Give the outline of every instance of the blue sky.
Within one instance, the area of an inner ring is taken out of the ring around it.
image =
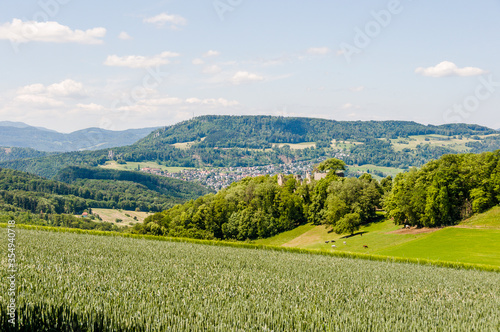
[[[9,1],[3,2],[0,17],[0,120],[20,121],[65,132],[91,127],[100,127],[112,130],[168,125],[202,114],[260,114],[317,117],[340,120],[405,120],[436,124],[466,121],[500,129],[500,19],[500,0],[467,1],[393,0],[348,1],[344,0],[318,1],[181,0],[149,1],[40,0],[27,2]]]

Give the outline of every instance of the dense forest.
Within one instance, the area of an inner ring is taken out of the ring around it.
[[[281,186],[276,176],[262,176],[245,179],[215,194],[207,195],[146,218],[143,224],[134,225],[133,233],[212,239],[228,239],[243,240],[269,237],[294,228],[302,223],[327,224],[333,227],[338,233],[353,233],[362,224],[374,218],[376,209],[385,190],[389,190],[390,186],[382,186],[368,174],[358,178],[342,178],[336,175],[335,170],[344,168],[344,162],[334,159],[329,159],[318,166],[318,169],[328,172],[327,177],[318,181],[302,182],[291,175],[285,177]]]
[[[110,231],[121,232],[128,230],[125,228],[120,228],[113,224],[108,222],[103,222],[95,219],[76,217],[72,215],[64,214],[47,214],[49,213],[37,214],[21,210],[13,211],[0,210],[0,223],[6,223],[10,220],[15,220],[17,224],[23,224],[41,226],[59,227],[83,229],[89,229],[104,231]]]
[[[447,155],[437,160],[430,162],[419,170],[413,168],[410,172],[398,174],[394,180],[393,190],[385,200],[384,206],[389,215],[398,224],[405,224],[430,227],[455,224],[460,220],[468,217],[475,213],[482,212],[500,203],[500,151],[477,154]]]
[[[342,140],[364,140],[368,138],[391,138],[406,137],[412,135],[434,134],[447,135],[481,135],[494,134],[494,130],[476,125],[456,124],[451,124],[439,126],[424,125],[413,122],[401,121],[339,121],[311,118],[292,118],[265,116],[224,116],[210,115],[195,118],[172,126],[157,130],[134,145],[140,147],[155,147],[160,148],[165,145],[183,142],[196,142],[196,147],[210,147],[229,148],[233,147],[262,149],[271,147],[271,143],[329,142],[333,139]]]
[[[50,180],[26,173],[7,169],[0,169],[0,210],[7,211],[25,211],[38,214],[79,214],[90,208],[117,208],[129,210],[152,211],[161,211],[177,204],[210,192],[201,186],[179,180],[132,172],[111,171],[98,169],[72,167],[61,171],[59,178],[71,184],[60,181]]]
[[[8,147],[0,147],[0,161],[9,161],[21,159],[36,158],[47,156],[53,154],[53,153],[44,152],[35,150],[31,148]]]
[[[245,179],[213,195],[207,195],[146,218],[143,224],[134,225],[133,233],[215,239],[228,239],[243,240],[269,237],[294,228],[303,223],[323,224],[328,225],[339,234],[355,232],[362,224],[374,220],[376,209],[382,206],[394,223],[422,227],[433,227],[453,225],[475,213],[480,213],[500,203],[500,151],[478,154],[447,155],[428,163],[420,169],[413,168],[409,172],[401,173],[393,180],[390,176],[379,182],[366,173],[358,178],[343,178],[337,176],[335,170],[344,169],[344,162],[336,159],[327,159],[315,169],[328,172],[327,176],[319,181],[301,182],[292,175],[286,176],[281,186],[276,176],[263,176]]]

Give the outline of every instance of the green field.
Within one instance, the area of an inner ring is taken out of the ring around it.
[[[449,261],[493,265],[500,266],[500,230],[471,229],[450,227],[422,236],[418,239],[398,245],[382,250],[376,252],[377,254],[398,257],[424,258],[425,259]]]
[[[314,148],[316,147],[316,143],[314,142],[304,142],[302,143],[295,143],[297,144],[289,143],[272,143],[273,147],[276,147],[274,146],[281,148],[285,146],[285,145],[289,146],[291,150],[301,150],[307,148]]]
[[[361,145],[365,143],[360,142],[350,141],[345,141],[333,139],[331,142],[331,147],[335,149],[349,149],[357,145]]]
[[[375,178],[379,180],[383,177],[378,176],[372,173],[375,171],[384,173],[387,177],[389,175],[394,178],[397,174],[406,171],[403,169],[393,167],[375,166],[377,165],[365,164],[367,165],[357,166],[352,166],[350,165],[346,167],[350,170],[348,171],[356,172],[360,175],[367,172],[369,170],[371,175]]]
[[[149,162],[127,162],[124,164],[119,164],[114,161],[109,161],[104,164],[105,165],[99,166],[103,168],[112,169],[126,171],[134,171],[139,169],[137,168],[147,168],[160,169],[163,171],[174,173],[175,172],[179,172],[186,169],[191,169],[186,167],[169,167],[161,165],[155,162],[147,161]]]
[[[404,263],[372,261],[275,251],[136,239],[119,236],[102,236],[17,229],[17,307],[20,329],[35,331],[49,330],[120,331],[366,331],[398,330],[403,331],[456,331],[460,330],[491,331],[499,329],[500,273],[436,267]],[[7,283],[3,281],[0,285],[0,330],[9,331],[6,321]],[[7,247],[7,230],[3,227],[0,231],[0,246]],[[4,267],[0,275],[4,281],[7,271]],[[6,267],[7,262],[5,254],[1,264]]]
[[[447,136],[431,134],[432,135],[421,135],[409,136],[408,138],[404,138],[392,139],[391,143],[395,151],[401,151],[406,148],[415,149],[417,145],[422,144],[430,144],[434,146],[440,146],[449,148],[459,153],[464,153],[469,152],[470,148],[466,146],[466,143],[476,141],[471,138],[461,137],[455,136]],[[492,135],[480,135],[479,137],[482,139],[492,136],[499,136],[496,134]]]
[[[258,244],[274,245],[299,248],[372,254],[395,257],[406,257],[500,266],[500,207],[496,207],[485,213],[472,217],[456,226],[438,229],[415,229],[405,230],[400,226],[395,226],[391,220],[385,220],[362,226],[358,232],[353,236],[338,235],[325,226],[305,225],[288,232],[266,239],[253,241]]]

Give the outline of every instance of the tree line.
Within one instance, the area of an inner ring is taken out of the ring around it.
[[[175,179],[165,178],[148,174],[90,168],[71,167],[62,170],[57,178],[64,181],[49,180],[27,173],[6,169],[0,169],[0,203],[5,211],[21,209],[33,213],[64,214],[79,214],[90,208],[113,208],[129,210],[150,211],[161,211],[167,209],[175,204],[209,193],[209,190],[199,185]]]
[[[396,176],[391,193],[386,197],[384,205],[389,217],[393,218],[396,224],[405,224],[416,226],[434,227],[445,225],[452,225],[465,218],[469,217],[474,213],[480,213],[500,203],[500,150],[478,154],[445,155],[438,160],[429,162],[419,170],[413,169],[406,173],[401,173]]]
[[[341,233],[353,233],[364,223],[374,218],[377,208],[384,193],[384,187],[368,174],[359,178],[343,178],[338,176],[335,171],[346,166],[341,160],[329,159],[318,166],[318,169],[327,172],[328,176],[318,181],[299,181],[292,175],[285,176],[282,184],[278,184],[278,176],[262,176],[244,179],[215,194],[207,195],[146,218],[143,224],[136,224],[133,229],[133,233],[211,239],[243,240],[269,237],[294,228],[303,223],[328,224]]]

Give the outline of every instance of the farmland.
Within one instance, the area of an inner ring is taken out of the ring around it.
[[[500,266],[500,207],[496,207],[484,213],[476,215],[454,227],[438,228],[427,228],[404,230],[387,219],[365,225],[353,236],[338,235],[324,225],[316,226],[308,224],[270,238],[253,241],[257,244],[274,245],[280,246],[331,251],[343,251],[357,253],[366,253],[394,257],[406,257]],[[336,242],[324,243],[332,240]],[[330,247],[334,243],[337,247]],[[369,248],[363,248],[364,244]]]
[[[50,326],[69,330],[110,331],[140,330],[153,331],[198,329],[203,330],[287,331],[378,330],[496,330],[500,323],[499,311],[500,297],[497,286],[500,281],[499,273],[455,269],[399,263],[370,261],[286,252],[238,248],[66,233],[46,232],[18,229],[19,257],[17,301],[20,327],[31,330],[43,330]],[[5,310],[7,298],[1,297],[1,326],[5,331]],[[0,229],[1,245],[5,247],[7,238],[5,229]],[[7,283],[2,283],[0,294],[6,294]],[[6,265],[6,258],[2,256],[2,264]],[[7,271],[2,269],[2,279]]]
[[[179,172],[185,169],[191,169],[184,167],[169,167],[161,165],[156,162],[151,161],[141,162],[127,162],[123,164],[120,164],[114,161],[109,161],[100,167],[104,168],[116,170],[127,171],[131,171],[138,170],[138,168],[150,168],[159,169],[163,171],[170,172]]]
[[[497,134],[487,135],[478,135],[476,140],[469,137],[453,136],[448,136],[433,134],[429,135],[419,135],[409,136],[406,138],[391,139],[391,144],[396,152],[401,151],[404,149],[414,149],[420,144],[429,144],[435,146],[447,147],[459,153],[465,153],[470,151],[470,148],[465,144],[476,141],[480,139],[485,139],[489,137],[497,137]]]
[[[100,209],[94,208],[92,210],[93,214],[99,215],[103,222],[109,222],[117,225],[118,226],[132,226],[137,223],[142,222],[150,213],[145,212],[131,211],[127,211],[115,209]],[[122,221],[119,222],[115,221],[118,219]]]

